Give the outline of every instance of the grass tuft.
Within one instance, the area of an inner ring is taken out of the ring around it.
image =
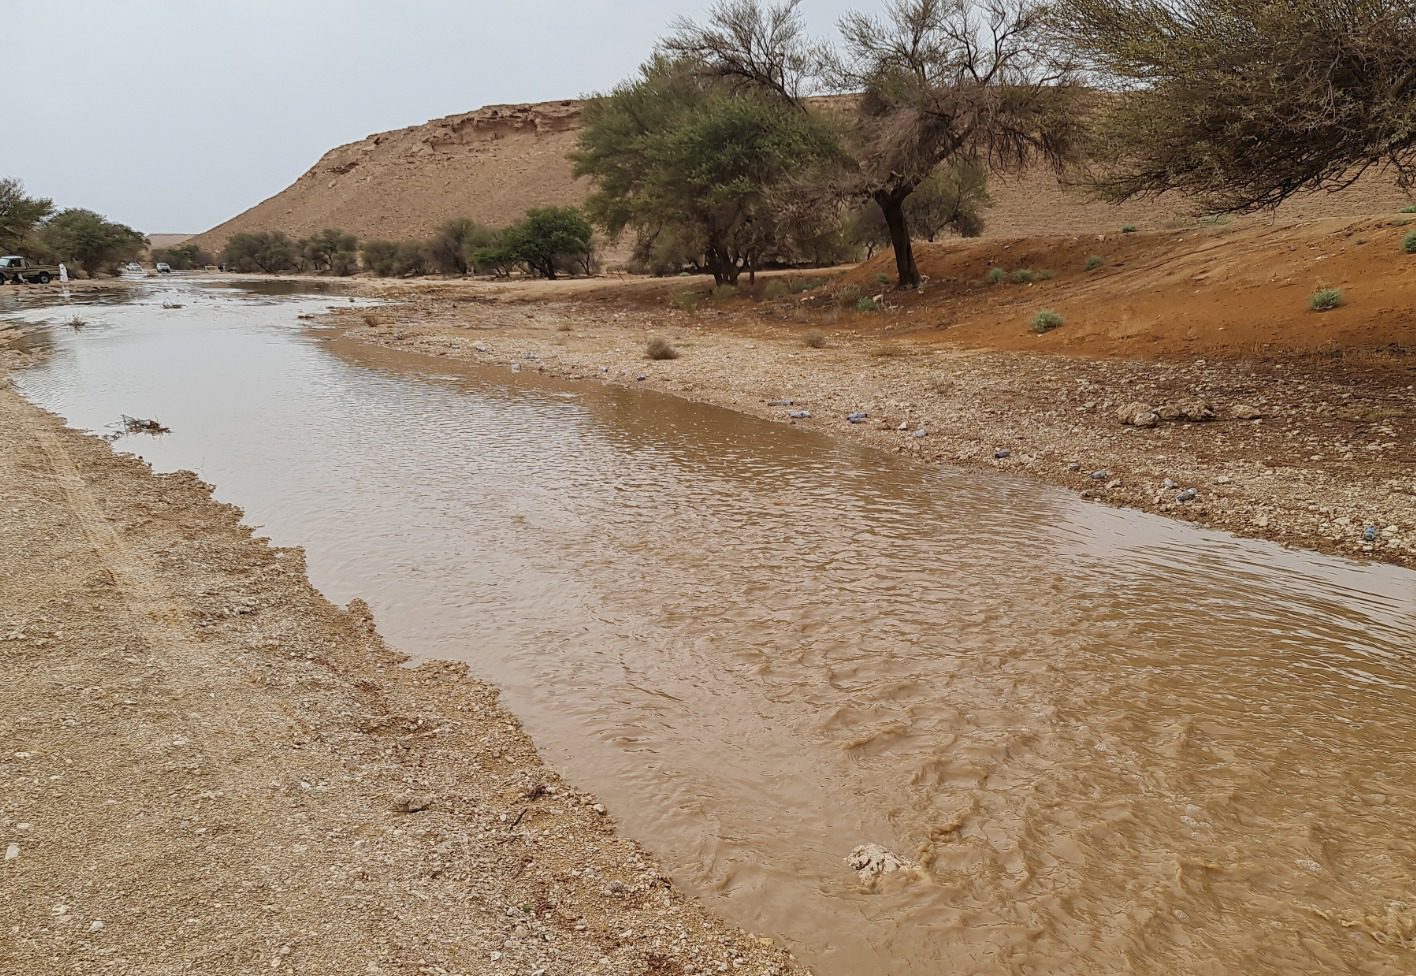
[[[1008,279],[1008,273],[1003,267],[992,267],[987,275],[987,281],[991,284],[999,284]]]
[[[726,300],[736,297],[739,293],[737,286],[730,284],[722,284],[715,286],[712,290],[712,298],[715,300]]]
[[[1093,271],[1103,266],[1104,260],[1100,255],[1092,255],[1086,260],[1085,269],[1088,271]]]
[[[1051,309],[1042,309],[1033,317],[1031,325],[1032,331],[1037,334],[1044,334],[1058,328],[1064,324],[1064,318]]]
[[[1317,312],[1324,312],[1337,308],[1343,304],[1343,297],[1339,288],[1320,288],[1309,300],[1310,309]]]
[[[862,312],[874,312],[880,310],[880,306],[873,297],[863,296],[856,301],[855,310]]]
[[[674,294],[669,298],[669,304],[676,309],[692,313],[697,309],[700,298],[699,292],[693,291],[682,291]]]
[[[1132,224],[1128,224],[1122,227],[1122,234],[1131,234],[1137,232],[1137,227]]]
[[[1410,254],[1416,254],[1416,230],[1406,234],[1402,241],[1402,247],[1405,253]]]

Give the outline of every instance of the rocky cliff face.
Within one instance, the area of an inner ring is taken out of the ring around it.
[[[449,218],[466,216],[494,226],[511,223],[533,206],[581,204],[590,190],[588,181],[575,179],[567,153],[574,149],[583,103],[568,101],[492,106],[369,137],[332,150],[289,188],[196,238],[203,246],[218,250],[233,232],[279,229],[298,237],[334,226],[364,238],[402,238],[424,235]],[[991,236],[1114,232],[1128,224],[1154,229],[1188,220],[1192,208],[1182,198],[1109,205],[1064,187],[1050,170],[1038,169],[1010,180],[994,180],[986,233]],[[1292,200],[1279,211],[1280,218],[1297,219],[1389,212],[1411,202],[1388,178],[1372,174],[1341,194],[1317,194]]]

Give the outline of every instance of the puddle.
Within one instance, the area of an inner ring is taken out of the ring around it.
[[[118,441],[162,470],[193,468],[276,544],[305,546],[313,581],[336,602],[365,597],[391,643],[414,654],[461,659],[499,687],[550,763],[605,800],[626,830],[661,857],[678,882],[745,929],[782,938],[822,976],[1069,973],[1400,973],[1416,965],[1416,573],[1305,554],[1084,502],[1056,490],[986,474],[921,468],[820,435],[654,394],[451,364],[309,336],[295,317],[328,305],[332,295],[260,294],[181,281],[92,303],[93,328],[60,328],[60,312],[28,298],[0,303],[0,319],[49,320],[47,362],[16,377],[22,392],[80,427],[102,432],[122,414],[160,419],[173,433]],[[918,864],[870,890],[843,863],[849,851],[875,842]],[[159,307],[178,288],[184,309]]]

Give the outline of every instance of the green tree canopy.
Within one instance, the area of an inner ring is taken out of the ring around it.
[[[780,237],[779,219],[788,206],[787,198],[803,184],[797,181],[815,163],[832,157],[836,151],[835,133],[822,119],[758,90],[705,75],[702,64],[690,58],[658,56],[643,66],[638,76],[588,104],[577,153],[573,154],[577,174],[592,177],[596,187],[586,206],[593,219],[615,236],[630,228],[644,241],[666,233],[677,239],[694,239],[717,283],[735,282],[743,268],[753,268]]]
[[[1071,47],[1096,78],[1110,90],[1099,106],[1089,180],[1108,197],[1122,199],[1176,190],[1198,196],[1211,211],[1248,211],[1274,207],[1298,191],[1343,188],[1374,165],[1393,169],[1408,186],[1416,169],[1416,2],[1402,0],[1058,0],[1052,14],[1058,45]]]
[[[139,256],[147,246],[147,238],[133,228],[109,220],[91,210],[73,208],[60,211],[42,225],[39,232],[41,243],[60,260],[73,263],[91,275],[111,269],[119,263],[132,260]]]
[[[583,213],[575,207],[542,207],[529,210],[523,220],[506,229],[502,236],[502,245],[506,254],[525,264],[536,273],[548,279],[555,279],[564,262],[574,262],[588,274],[592,247],[593,229]]]
[[[223,263],[237,271],[272,273],[294,270],[300,255],[298,245],[287,235],[281,231],[268,232],[237,233],[230,238],[223,252]]]
[[[347,275],[357,270],[359,243],[355,235],[336,229],[327,229],[300,241],[298,246],[304,260],[313,271],[331,271]]]
[[[52,200],[30,197],[25,193],[21,182],[14,179],[0,179],[0,252],[7,254],[22,250],[38,225],[54,211]]]
[[[496,246],[498,235],[496,231],[469,218],[455,218],[440,225],[429,242],[429,258],[436,270],[449,274],[467,274],[474,265],[473,255],[480,249]]]

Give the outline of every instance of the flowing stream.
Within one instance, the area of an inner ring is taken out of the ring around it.
[[[81,428],[105,433],[121,414],[159,418],[173,433],[117,441],[161,470],[192,468],[277,544],[305,546],[312,580],[336,602],[365,597],[390,643],[416,655],[461,659],[500,689],[551,765],[604,800],[625,830],[658,855],[684,888],[747,930],[781,938],[822,976],[977,974],[1409,974],[1416,971],[1416,573],[1301,553],[1083,501],[1060,491],[994,475],[923,467],[821,435],[641,390],[455,365],[309,334],[296,315],[323,310],[331,295],[273,294],[186,281],[82,299],[83,329],[63,325],[73,310],[10,288],[0,293],[0,319],[49,324],[29,337],[49,355],[15,379],[22,393]],[[866,885],[843,862],[854,846],[875,842],[915,865]]]

